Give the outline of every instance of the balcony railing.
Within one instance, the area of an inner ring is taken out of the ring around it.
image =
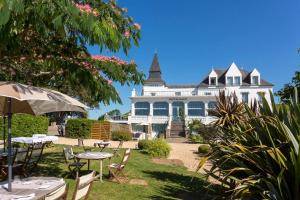
[[[174,91],[143,91],[145,92],[141,95],[144,96],[161,96],[170,97],[168,96],[174,97],[178,97],[195,96],[211,96],[213,97],[217,95],[219,91],[213,90],[209,90],[205,91],[197,91],[199,92],[191,91],[180,91],[182,92]]]
[[[171,122],[173,118],[168,116],[129,116],[128,122],[129,121],[130,123],[145,124],[143,125],[150,124],[167,124],[170,120]],[[185,119],[186,124],[187,124],[193,120],[201,120],[202,123],[207,124],[208,124],[216,120],[216,118],[211,116],[187,116]]]
[[[133,123],[146,123],[150,124],[151,123],[164,124],[168,122],[169,118],[168,116],[130,116],[129,119],[130,122]]]

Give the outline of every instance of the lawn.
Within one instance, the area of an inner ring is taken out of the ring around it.
[[[119,184],[108,180],[108,172],[107,168],[108,160],[103,161],[103,165],[104,183],[100,183],[99,181],[95,181],[89,199],[93,199],[97,200],[102,199],[119,199],[187,199],[210,199],[206,186],[208,185],[204,178],[192,172],[187,171],[185,167],[172,165],[164,165],[156,164],[151,161],[151,158],[138,150],[133,150],[129,161],[125,169],[125,174],[131,179],[144,179],[148,184],[148,186],[130,185],[127,183]],[[67,176],[67,166],[64,162],[64,158],[62,152],[62,146],[56,145],[55,146],[45,149],[43,158],[37,170],[33,175],[44,176],[64,177],[69,184],[69,194],[68,196],[70,199],[74,190],[75,182],[71,176]],[[98,171],[99,167],[99,161],[91,161],[91,169]],[[84,151],[78,147],[73,149],[75,153]],[[121,158],[113,158],[111,162],[117,162],[121,160]],[[87,173],[87,166],[84,166],[82,174]],[[109,152],[111,150],[107,149],[105,150]],[[99,150],[95,148],[94,151]],[[193,181],[190,180],[194,177]]]

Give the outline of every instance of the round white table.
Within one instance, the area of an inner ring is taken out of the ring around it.
[[[21,143],[30,144],[39,143],[43,143],[57,141],[58,139],[58,137],[56,136],[41,136],[37,137],[38,136],[34,137],[16,137],[12,138],[12,142]]]
[[[99,160],[99,179],[102,183],[103,182],[102,177],[102,161],[107,158],[110,160],[113,155],[112,153],[104,152],[84,152],[76,155],[74,156],[76,157],[78,161],[82,159],[88,160],[88,170],[89,168],[90,163],[89,165],[90,160]]]
[[[65,182],[63,179],[54,177],[28,177],[28,178],[16,180],[18,179],[16,179],[12,181],[12,192],[8,192],[7,189],[7,181],[1,182],[0,183],[0,199],[6,200],[15,199],[23,197],[22,199],[30,199],[35,200],[44,199],[47,194],[49,194],[59,188],[65,184]]]
[[[99,140],[101,141],[97,141],[94,143],[94,147],[98,146],[99,147],[101,152],[108,146],[112,143],[109,141],[103,141]]]

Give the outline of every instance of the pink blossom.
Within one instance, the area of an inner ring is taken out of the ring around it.
[[[141,25],[137,23],[134,23],[134,27],[138,30],[141,30]]]
[[[112,85],[112,82],[114,81],[110,80],[107,80],[108,85]]]
[[[89,4],[80,4],[76,3],[75,5],[81,12],[90,13],[92,12],[92,9]]]
[[[130,36],[130,32],[129,31],[125,31],[124,36],[127,38],[131,37]]]
[[[26,58],[27,57],[20,57],[20,61],[24,61]]]
[[[127,62],[122,60],[114,56],[111,57],[107,56],[98,55],[94,55],[93,57],[92,55],[92,59],[97,60],[103,62],[110,62],[114,63],[118,65],[126,65],[129,63]]]

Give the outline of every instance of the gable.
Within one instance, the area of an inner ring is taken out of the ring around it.
[[[226,76],[242,76],[242,75],[239,69],[235,63],[233,62],[228,69],[225,75]]]

